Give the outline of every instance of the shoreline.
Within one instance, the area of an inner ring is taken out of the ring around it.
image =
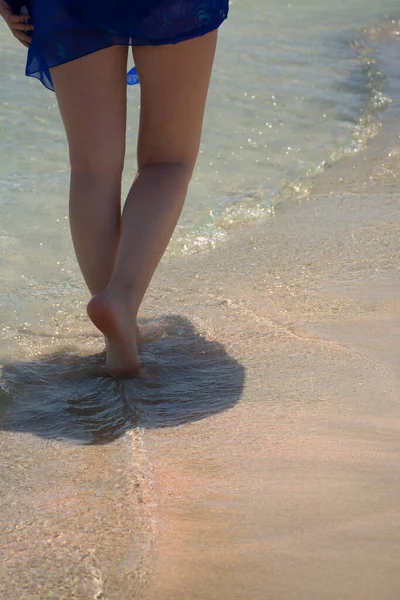
[[[208,253],[163,262],[157,272],[143,306],[142,317],[176,316],[173,334],[144,350],[157,374],[151,385],[74,378],[80,367],[77,356],[40,366],[31,347],[28,364],[7,372],[10,383],[18,382],[24,394],[15,397],[0,437],[0,448],[8,463],[2,491],[6,500],[0,523],[6,534],[0,582],[6,599],[50,600],[59,588],[58,598],[121,600],[125,596],[146,600],[218,600],[222,598],[262,600],[356,600],[392,600],[400,586],[397,556],[400,550],[398,488],[400,481],[399,433],[400,287],[399,207],[400,87],[396,77],[400,43],[387,40],[388,94],[394,99],[382,117],[382,130],[365,151],[338,162],[315,181],[312,200],[279,206],[273,219],[241,229],[227,244]],[[71,330],[73,350],[96,351],[100,340],[90,338],[75,305],[65,326]],[[89,447],[77,445],[75,436],[89,428],[100,444]],[[43,338],[41,346],[56,354],[64,340]],[[63,428],[70,445],[59,441],[57,427]],[[127,428],[122,410],[135,410]],[[95,427],[104,426],[104,438]],[[32,588],[32,576],[41,583]]]

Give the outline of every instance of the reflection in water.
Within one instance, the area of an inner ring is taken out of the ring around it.
[[[161,339],[146,345],[142,350],[142,359],[151,375],[149,380],[133,380],[119,381],[102,375],[104,354],[81,356],[72,349],[64,349],[29,362],[16,362],[4,365],[2,370],[0,416],[2,429],[10,431],[29,432],[46,439],[61,439],[84,444],[103,444],[111,442],[138,425],[148,428],[173,426],[201,419],[232,407],[240,398],[244,382],[244,368],[228,355],[221,344],[206,339],[197,333],[191,323],[180,317],[169,317],[168,326]]]

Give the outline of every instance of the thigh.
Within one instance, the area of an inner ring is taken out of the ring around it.
[[[133,53],[141,84],[141,106],[138,151],[138,159],[139,169],[145,165],[164,162],[182,163],[193,169],[198,153],[205,107],[217,40],[217,30],[206,35],[176,45],[135,47]]]
[[[123,46],[112,46],[51,69],[51,73],[60,110],[69,142],[71,168],[75,171],[113,173],[123,168],[126,128],[126,73],[128,49]]]

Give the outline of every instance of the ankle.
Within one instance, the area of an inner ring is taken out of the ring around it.
[[[122,285],[118,285],[114,283],[110,283],[106,289],[104,290],[104,294],[109,300],[118,302],[123,304],[128,305],[134,309],[136,315],[136,297],[134,292],[131,288]]]

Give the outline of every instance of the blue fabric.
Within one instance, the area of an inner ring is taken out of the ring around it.
[[[104,48],[114,45],[156,45],[173,44],[203,35],[219,27],[228,15],[228,0],[24,0],[8,0],[11,6],[17,14],[22,3],[27,7],[35,28],[27,58],[26,75],[36,77],[49,89],[54,91],[49,69]]]

